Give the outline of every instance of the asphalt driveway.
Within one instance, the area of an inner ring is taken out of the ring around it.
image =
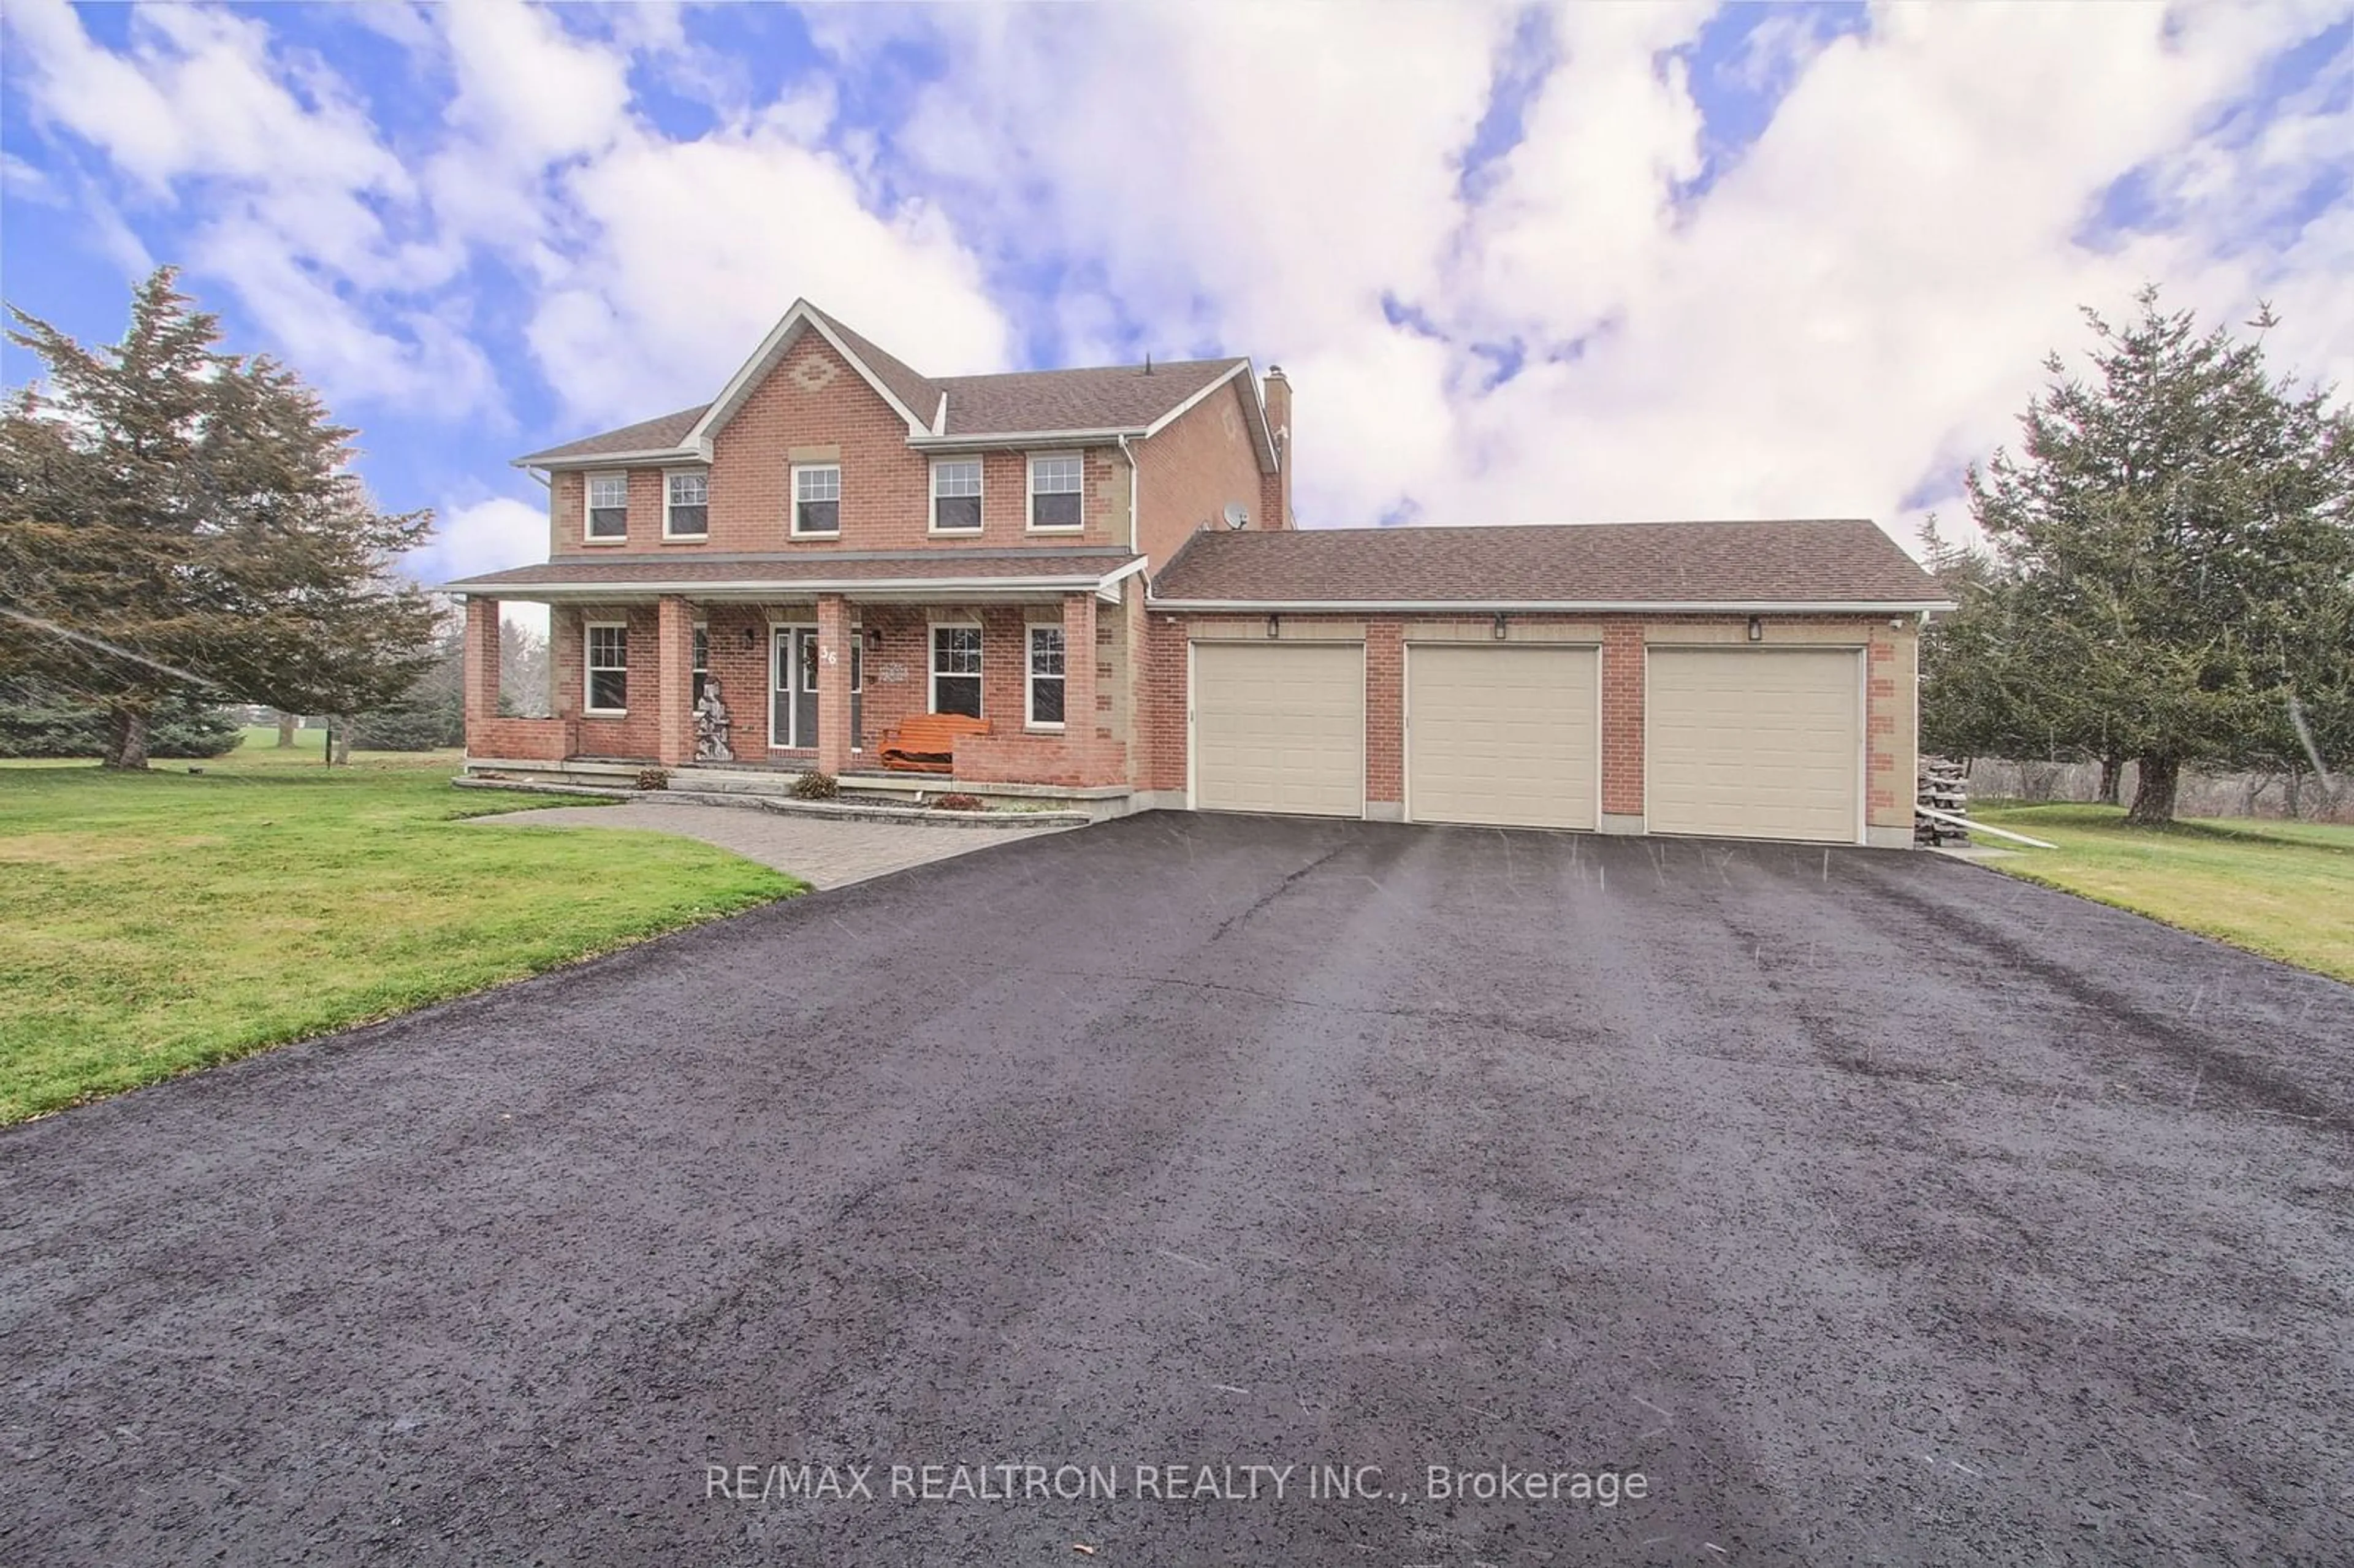
[[[2354,991],[1939,857],[1162,814],[1002,846],[748,915],[481,998],[125,1097],[0,1135],[0,1563],[2160,1563],[2354,1560]],[[1505,1499],[1431,1495],[1430,1467],[1545,1476]]]

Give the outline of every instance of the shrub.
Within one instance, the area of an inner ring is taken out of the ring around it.
[[[810,771],[800,776],[791,786],[790,792],[794,798],[805,800],[830,800],[839,796],[839,783],[835,777],[820,771]]]
[[[967,793],[952,792],[939,796],[932,803],[933,809],[941,810],[962,811],[980,811],[988,809],[979,798]]]
[[[640,770],[636,776],[635,786],[640,790],[664,790],[668,789],[671,775],[669,770],[660,768],[647,768]]]

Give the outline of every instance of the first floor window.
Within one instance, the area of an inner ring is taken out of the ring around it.
[[[627,710],[627,629],[623,623],[590,624],[586,630],[587,708],[593,712],[620,712]]]
[[[701,472],[673,472],[667,476],[665,535],[672,537],[702,537],[707,534],[707,475]]]
[[[978,532],[981,527],[982,463],[978,458],[937,461],[932,467],[933,493],[933,530],[939,532]]]
[[[981,629],[977,625],[936,625],[932,630],[932,712],[943,714],[956,714],[977,718],[981,716]]]
[[[692,695],[695,703],[700,705],[707,687],[709,673],[709,630],[707,624],[698,622],[693,630],[692,676]]]
[[[1038,529],[1078,529],[1082,524],[1083,458],[1077,453],[1034,456],[1030,463],[1031,527]]]
[[[1065,721],[1065,675],[1066,650],[1064,628],[1054,625],[1033,625],[1029,629],[1028,724],[1033,726],[1061,726]]]
[[[799,535],[833,535],[839,534],[839,511],[841,490],[841,471],[838,465],[796,467],[793,471],[794,504],[790,533]]]
[[[619,539],[627,536],[628,479],[626,474],[591,474],[587,481],[587,537],[593,539]]]

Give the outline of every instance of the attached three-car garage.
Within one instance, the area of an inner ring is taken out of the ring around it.
[[[1197,533],[1157,578],[1148,603],[1163,647],[1182,648],[1188,674],[1183,790],[1156,764],[1168,805],[1414,821],[1896,846],[1911,843],[1918,626],[1946,606],[1933,580],[1870,521]]]

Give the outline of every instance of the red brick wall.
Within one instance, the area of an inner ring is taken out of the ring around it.
[[[1048,548],[1127,543],[1128,471],[1117,447],[1089,449],[1080,531],[1035,533],[1027,529],[1027,456],[1023,450],[983,453],[983,524],[979,532],[949,535],[930,535],[930,457],[908,448],[906,422],[814,332],[804,334],[716,437],[709,473],[709,531],[701,542],[663,539],[663,474],[658,468],[631,468],[627,539],[619,545],[585,543],[585,474],[558,471],[550,487],[551,550],[554,555],[711,553],[946,548]],[[790,469],[795,449],[810,449],[810,461],[839,461],[843,474],[839,538],[795,539],[789,533]]]
[[[1252,528],[1268,527],[1257,450],[1249,433],[1247,395],[1239,376],[1156,436],[1130,445],[1138,456],[1139,511],[1142,521],[1137,542],[1156,572],[1199,526],[1224,526],[1221,517],[1226,503],[1240,503],[1250,511]]]
[[[465,749],[470,758],[501,760],[556,761],[572,756],[578,749],[576,722],[551,718],[493,717],[468,720]]]
[[[1278,472],[1261,474],[1262,515],[1253,525],[1274,529],[1290,528],[1297,524],[1292,515],[1292,488],[1294,473],[1293,446],[1291,434],[1292,396],[1288,376],[1275,373],[1278,367],[1272,366],[1264,383],[1265,416],[1280,459]]]
[[[652,759],[657,755],[657,681],[659,662],[656,606],[643,604],[622,607],[556,607],[551,613],[551,661],[554,672],[553,703],[557,718],[574,721],[578,752],[585,756]],[[584,714],[585,625],[590,621],[618,621],[627,624],[629,671],[626,716],[606,717]]]
[[[1602,685],[1602,787],[1600,810],[1606,814],[1637,816],[1644,813],[1645,654],[1641,620],[1620,619],[1604,623]]]
[[[1392,620],[1369,622],[1366,630],[1366,798],[1369,802],[1403,802],[1404,641],[1401,624]]]

